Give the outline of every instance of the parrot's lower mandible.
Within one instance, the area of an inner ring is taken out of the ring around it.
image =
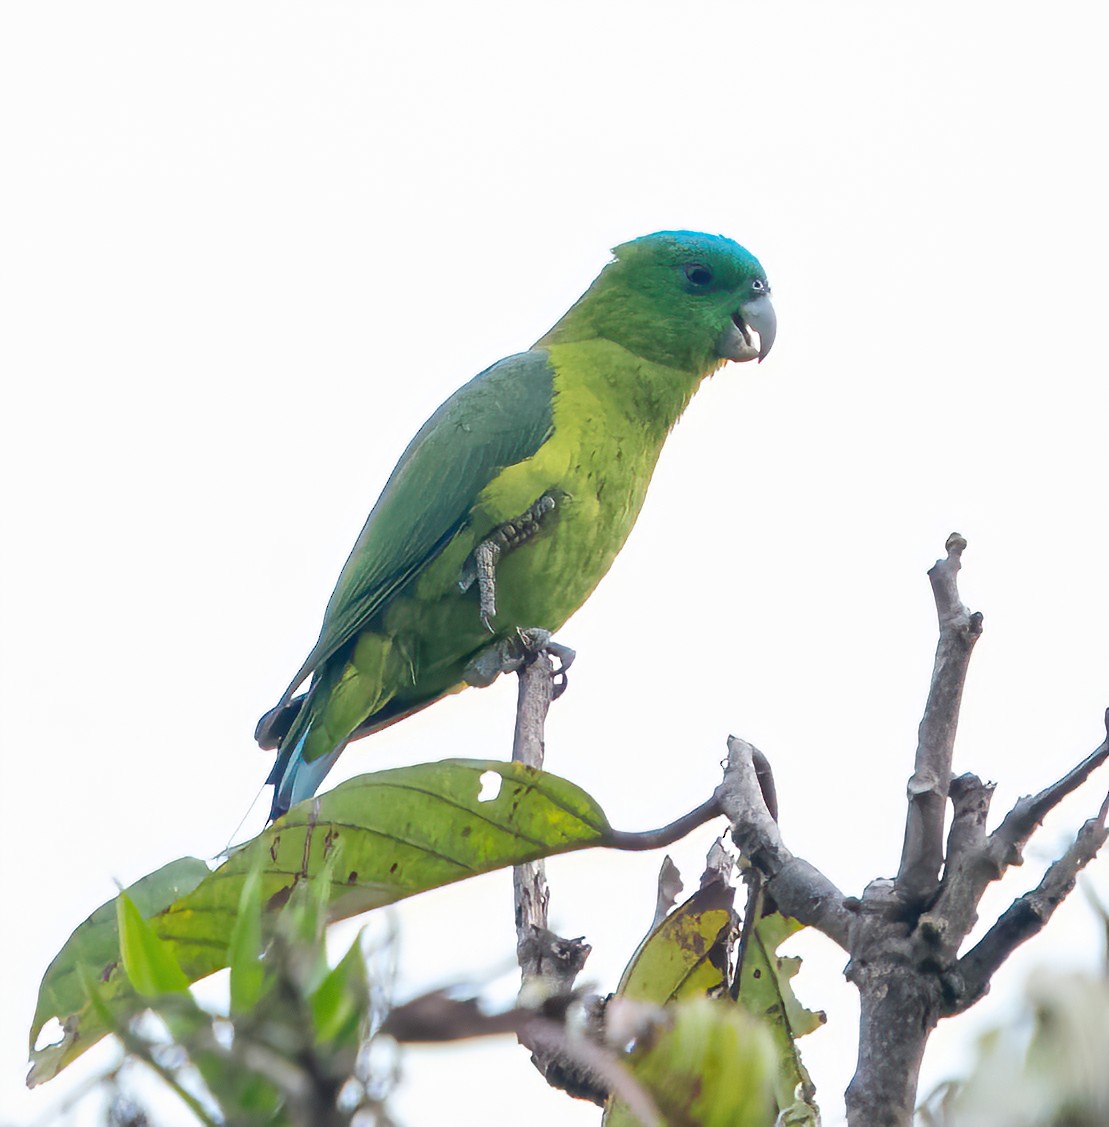
[[[609,568],[634,525],[664,441],[702,380],[727,361],[763,360],[775,340],[776,322],[766,275],[751,253],[727,238],[693,232],[658,232],[621,245],[588,290],[532,349],[497,362],[454,393],[421,428],[402,455],[365,523],[328,603],[319,639],[275,706],[260,721],[255,735],[262,747],[280,749],[268,782],[274,785],[271,819],[313,794],[348,742],[388,725],[467,685],[487,684],[531,649],[542,645],[588,597]]]

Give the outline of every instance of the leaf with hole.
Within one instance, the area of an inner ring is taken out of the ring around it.
[[[330,920],[347,918],[418,893],[503,867],[605,843],[611,830],[604,813],[584,791],[562,778],[518,764],[495,761],[449,760],[360,776],[298,806],[236,852],[213,872],[194,858],[173,863],[128,890],[153,933],[165,942],[189,983],[227,966],[233,935],[236,955],[248,952],[255,940],[237,925],[241,906],[257,897],[266,911],[284,906],[297,884],[321,880]],[[46,971],[31,1032],[32,1085],[49,1079],[109,1031],[94,1011],[75,971],[82,960],[100,980],[105,1004],[125,1009],[134,1006],[133,992],[121,972],[114,900],[81,924]],[[35,1050],[34,1041],[51,1016],[62,1021],[64,1034],[60,1043]],[[247,976],[236,986],[241,1003],[258,987]],[[483,792],[482,778],[492,772],[500,784]],[[243,892],[257,870],[258,891]]]

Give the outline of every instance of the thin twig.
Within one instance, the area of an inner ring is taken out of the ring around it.
[[[402,1042],[411,1043],[453,1042],[500,1035],[512,1032],[546,1062],[549,1069],[572,1073],[579,1084],[585,1080],[584,1099],[597,1089],[614,1092],[644,1124],[661,1126],[662,1120],[650,1095],[621,1063],[618,1053],[611,1048],[567,1028],[564,1022],[552,1019],[525,1006],[497,1013],[486,1014],[474,999],[455,999],[439,990],[418,997],[392,1011],[383,1028],[384,1032]],[[554,1087],[567,1088],[571,1086],[566,1075],[545,1074]]]
[[[1109,837],[1106,819],[1109,814],[1109,794],[1107,794],[1097,816],[1085,822],[1064,854],[1049,867],[1037,887],[1016,900],[998,919],[985,935],[956,965],[952,976],[958,988],[952,991],[952,1002],[945,1016],[966,1010],[987,992],[992,976],[1018,947],[1041,930],[1074,887],[1079,872],[1093,859]]]
[[[670,823],[657,829],[638,832],[611,830],[605,835],[604,844],[617,849],[631,851],[644,851],[667,846],[687,835],[695,828],[723,815],[718,796],[714,795],[693,810]]]
[[[416,997],[392,1010],[380,1031],[401,1042],[421,1044],[454,1042],[515,1033],[520,1043],[533,1050],[535,1063],[551,1085],[590,1100],[599,1092],[613,1092],[646,1124],[661,1125],[662,1121],[651,1097],[622,1064],[618,1052],[575,1028],[568,1028],[561,1013],[556,1019],[548,1015],[543,1007],[518,1006],[506,1011],[486,1013],[475,998],[456,999],[440,989]]]
[[[1025,796],[1018,800],[991,837],[1015,850],[1018,855],[1044,817],[1064,798],[1078,788],[1093,771],[1109,759],[1109,734],[1105,741],[1063,777],[1034,796]],[[1109,708],[1105,715],[1106,728],[1109,732]]]
[[[125,1051],[155,1073],[178,1097],[189,1109],[204,1127],[218,1127],[218,1121],[211,1116],[200,1101],[182,1085],[171,1069],[160,1063],[154,1053],[153,1048],[144,1038],[134,1035],[126,1024],[122,1024],[113,1031],[122,1044]]]

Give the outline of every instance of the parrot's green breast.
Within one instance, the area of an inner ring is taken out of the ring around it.
[[[583,603],[609,569],[637,519],[665,437],[699,382],[686,373],[647,361],[610,342],[597,340],[550,347],[549,352],[554,372],[553,435],[533,457],[503,472],[484,490],[477,505],[496,523],[510,519],[545,493],[554,495],[557,503],[532,541],[504,557],[497,570],[498,632],[521,626],[537,626],[556,631]]]

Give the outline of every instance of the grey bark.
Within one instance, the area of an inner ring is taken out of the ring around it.
[[[1073,887],[1078,871],[1091,861],[1108,837],[1109,795],[1036,888],[1017,899],[970,952],[958,954],[977,918],[977,907],[987,886],[1021,861],[1022,850],[1046,814],[1109,757],[1109,738],[1063,777],[1034,796],[1020,799],[992,835],[985,832],[993,788],[970,773],[952,780],[951,767],[964,682],[974,644],[982,631],[982,616],[961,604],[956,581],[966,540],[954,533],[946,542],[947,555],[929,571],[941,633],[911,776],[901,864],[896,878],[872,880],[859,898],[847,898],[816,868],[789,852],[760,792],[755,769],[756,749],[734,737],[729,740],[729,762],[717,797],[731,822],[734,841],[767,878],[767,889],[785,913],[823,932],[850,954],[845,976],[859,989],[861,1017],[857,1069],[846,1094],[849,1127],[911,1127],[919,1072],[928,1037],[941,1019],[967,1009],[987,992],[991,975],[1020,944],[1040,930]],[[948,799],[954,811],[945,849],[943,831]]]
[[[946,543],[946,555],[929,571],[939,624],[939,639],[908,792],[902,856],[896,877],[872,880],[860,897],[848,897],[813,865],[789,851],[779,830],[772,774],[765,756],[748,742],[730,736],[723,781],[708,801],[664,828],[639,834],[611,830],[604,843],[622,849],[654,848],[671,842],[707,820],[724,814],[735,843],[765,880],[765,892],[785,914],[822,932],[849,953],[846,976],[860,992],[859,1050],[856,1071],[846,1094],[849,1127],[911,1127],[920,1067],[928,1038],[940,1020],[968,1009],[987,992],[992,975],[1020,944],[1042,929],[1109,836],[1109,796],[1035,888],[1016,899],[972,949],[960,955],[987,887],[1021,862],[1023,849],[1048,812],[1109,758],[1109,709],[1104,718],[1108,737],[1069,772],[1037,794],[1020,799],[991,834],[986,829],[994,787],[970,773],[952,779],[952,762],[963,689],[972,651],[982,629],[982,616],[963,605],[956,584],[966,540],[954,533]],[[515,873],[518,950],[525,983],[550,976],[561,958],[566,967],[557,989],[568,996],[589,948],[580,940],[564,940],[546,930],[547,887],[541,867],[521,866]],[[542,766],[543,724],[553,693],[552,665],[543,653],[521,671],[514,759]],[[552,1084],[570,1088],[557,1075],[564,1048],[544,1067],[537,1052],[533,1058]],[[953,817],[945,842],[944,827],[948,801]],[[603,1099],[600,1085],[590,1098]]]

